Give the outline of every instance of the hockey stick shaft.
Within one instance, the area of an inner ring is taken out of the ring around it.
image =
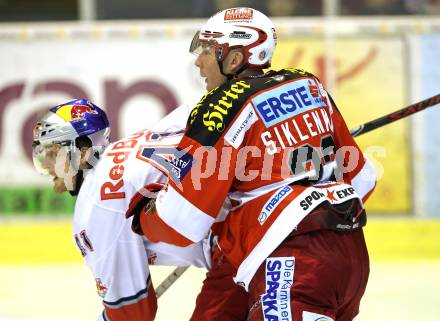
[[[187,266],[185,267],[178,267],[173,270],[166,278],[166,279],[162,281],[160,285],[155,289],[157,299],[158,297],[159,299],[161,295],[166,292],[169,287],[190,267]]]
[[[369,132],[375,129],[391,123],[398,120],[406,117],[423,110],[429,107],[431,107],[440,103],[440,94],[436,95],[419,102],[415,103],[404,108],[376,119],[368,122],[350,130],[353,137],[356,137]]]

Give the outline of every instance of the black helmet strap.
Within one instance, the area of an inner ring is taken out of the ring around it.
[[[79,192],[81,187],[84,180],[84,175],[83,170],[78,170],[78,172],[76,175],[75,189],[73,191],[69,191],[69,192],[71,195],[72,196],[77,196]]]
[[[225,74],[223,68],[223,61],[219,60],[217,60],[221,74],[225,76],[228,79],[226,80],[231,80],[238,77],[238,75],[246,69],[249,65],[247,62],[243,63],[241,67],[233,74]]]

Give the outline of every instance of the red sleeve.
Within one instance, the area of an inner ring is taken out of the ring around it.
[[[146,237],[153,242],[162,241],[181,246],[186,246],[199,241],[205,237],[214,222],[231,187],[235,167],[234,167],[237,150],[229,146],[224,146],[224,139],[219,139],[217,144],[211,148],[205,147],[188,137],[184,137],[178,147],[179,152],[186,150],[190,151],[179,158],[175,163],[177,173],[170,175],[168,190],[160,192],[156,201],[156,207],[153,213],[142,215],[141,220],[142,229]]]
[[[247,82],[238,80],[222,88],[218,88],[207,93],[195,107],[190,116],[185,134],[178,146],[174,158],[170,161],[168,190],[160,192],[156,200],[156,206],[150,215],[141,215],[141,224],[145,235],[149,240],[162,241],[181,246],[185,246],[199,241],[205,238],[220,211],[234,179],[236,158],[238,150],[227,144],[223,137],[236,116],[242,109],[248,93],[246,92],[250,87]]]

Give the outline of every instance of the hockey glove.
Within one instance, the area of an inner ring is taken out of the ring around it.
[[[157,183],[152,183],[146,185],[133,196],[130,202],[128,210],[126,212],[125,216],[128,220],[128,218],[133,217],[131,227],[134,233],[143,236],[144,234],[141,227],[140,218],[139,216],[152,210],[154,211],[155,205],[155,200],[159,191],[167,187],[165,184]]]

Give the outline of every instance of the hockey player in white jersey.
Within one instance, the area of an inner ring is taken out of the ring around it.
[[[162,157],[167,157],[167,149],[171,153],[180,140],[189,111],[186,106],[181,106],[155,126],[155,130],[143,130],[109,145],[109,125],[105,111],[88,101],[78,99],[51,108],[47,114],[40,119],[34,129],[33,158],[35,166],[40,173],[53,176],[54,190],[59,193],[68,192],[77,196],[73,225],[73,238],[95,279],[98,293],[103,299],[104,310],[97,320],[128,321],[148,321],[154,319],[158,307],[147,264],[209,267],[200,242],[191,248],[182,248],[162,243],[152,243],[131,231],[131,221],[127,221],[124,216],[133,195],[145,185],[149,183],[167,183],[166,170],[152,157],[152,151],[160,147]]]

